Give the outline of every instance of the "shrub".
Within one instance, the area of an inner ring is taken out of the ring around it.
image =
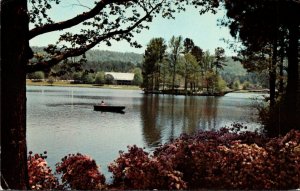
[[[135,145],[128,148],[128,152],[120,152],[119,156],[114,162],[109,165],[109,171],[113,173],[113,183],[108,188],[115,189],[205,189],[252,189],[257,190],[268,189],[295,189],[300,188],[300,131],[292,130],[284,136],[273,138],[268,138],[257,132],[240,131],[245,128],[242,124],[235,123],[230,128],[223,128],[217,131],[201,131],[192,135],[183,134],[178,138],[173,140],[154,150],[153,155],[151,155]],[[30,154],[28,158],[28,164],[30,183],[32,189],[92,189],[100,189],[107,188],[104,176],[100,173],[94,160],[87,156],[79,154],[66,156],[57,166],[56,171],[62,175],[62,186],[58,187],[58,182],[49,169],[42,155],[32,155]]]
[[[222,129],[219,131],[201,131],[194,135],[184,135],[170,143],[156,149],[154,155],[159,156],[164,155],[172,159],[173,169],[177,170],[183,173],[183,180],[186,181],[189,189],[201,188],[216,189],[292,189],[300,188],[300,160],[299,156],[300,144],[300,131],[291,131],[285,136],[272,139],[271,140],[255,132],[230,132],[229,129]]]
[[[58,174],[62,174],[62,188],[65,189],[90,190],[95,189],[101,189],[104,187],[105,179],[104,175],[102,175],[99,171],[95,161],[90,158],[89,156],[78,153],[79,154],[71,154],[63,158],[62,161],[56,164],[56,170]]]
[[[96,76],[95,77],[95,84],[104,84],[105,82],[105,73],[103,72],[97,72]]]
[[[240,83],[237,79],[235,82],[234,80],[233,87],[232,88],[236,91],[240,89]]]
[[[250,82],[246,81],[245,81],[242,86],[242,89],[245,90],[249,89],[250,87]]]
[[[114,182],[114,186],[120,187],[123,189],[182,189],[186,188],[186,184],[181,178],[182,174],[178,171],[172,170],[172,165],[168,159],[161,156],[159,157],[150,157],[148,153],[134,145],[134,146],[128,148],[128,153],[120,152],[120,156],[114,162],[109,165],[109,171],[113,173]]]
[[[31,79],[36,82],[42,81],[45,77],[45,76],[44,72],[40,71],[38,71],[28,74],[28,78]]]
[[[27,161],[28,167],[29,185],[31,189],[36,190],[54,189],[58,188],[59,182],[58,184],[58,179],[53,175],[51,169],[49,168],[45,159],[47,157],[40,154],[38,154],[32,155],[32,152],[29,152],[29,155]]]

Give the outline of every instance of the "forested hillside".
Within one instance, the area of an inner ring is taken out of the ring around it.
[[[140,67],[143,60],[143,54],[131,53],[126,53],[109,51],[103,50],[90,50],[85,53],[85,62],[82,63],[82,69],[85,70],[98,72],[101,71],[128,72],[132,72],[135,67]],[[238,61],[234,61],[231,57],[226,57],[226,64],[220,72],[221,75],[228,85],[232,84],[237,81],[240,83],[249,82],[252,84],[257,84],[261,85],[265,87],[267,85],[266,80],[263,75],[261,76],[257,74],[252,73],[248,73]],[[46,54],[43,47],[32,47],[33,51],[38,53],[42,55]],[[69,59],[70,62],[78,62],[83,57],[78,57]],[[57,71],[58,69],[56,66],[55,70]]]
[[[247,70],[243,67],[241,63],[237,61],[235,61],[230,57],[226,57],[226,64],[223,68],[220,73],[222,77],[227,83],[227,84],[231,84],[237,81],[242,84],[243,83],[248,82],[252,84],[255,84],[259,86],[266,87],[268,86],[268,81],[267,76],[263,74],[251,73],[247,72]]]
[[[99,50],[91,50],[86,53],[86,57],[88,61],[95,62],[107,62],[114,61],[129,62],[135,64],[141,63],[143,60],[143,55],[141,54],[133,53],[125,52],[127,53],[109,51]]]
[[[90,50],[85,53],[85,55],[87,60],[93,62],[114,62],[118,61],[123,62],[129,62],[135,64],[141,63],[143,60],[143,56],[144,55],[130,52],[121,53],[123,52],[117,52],[102,50]],[[39,47],[33,46],[35,47],[30,47],[32,48],[34,52],[43,53],[45,53],[44,48],[45,47]],[[78,60],[81,58],[77,58]]]

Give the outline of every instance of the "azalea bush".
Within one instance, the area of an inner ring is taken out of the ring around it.
[[[228,128],[223,128],[217,131],[200,131],[192,135],[183,134],[179,137],[155,149],[152,155],[137,146],[128,146],[128,152],[120,152],[119,157],[109,165],[109,170],[113,175],[113,181],[111,185],[105,184],[105,178],[100,172],[95,162],[88,156],[80,154],[66,156],[61,162],[57,164],[56,170],[58,174],[61,174],[62,181],[62,185],[58,185],[57,180],[47,166],[44,159],[39,155],[29,155],[28,159],[30,183],[32,189],[79,189],[83,190],[100,189],[158,189],[162,190],[171,189],[252,189],[256,190],[267,189],[295,189],[300,188],[300,131],[292,130],[284,136],[273,138],[269,138],[260,133],[245,131],[245,127],[240,124],[234,124]]]
[[[90,157],[89,156],[78,153],[79,154],[71,154],[63,158],[62,161],[56,164],[56,171],[57,173],[62,175],[62,188],[65,189],[70,189],[68,188],[79,190],[85,190],[102,189],[105,185],[105,179],[104,175],[100,173],[99,168],[96,164],[95,160],[94,160]]]
[[[265,137],[256,132],[231,132],[227,129],[222,129],[219,131],[201,131],[194,135],[183,135],[170,143],[156,149],[155,156],[165,155],[172,159],[173,168],[183,173],[183,180],[187,182],[188,188],[230,189],[294,189],[300,187],[300,132],[293,130],[284,136],[271,139]]]
[[[56,189],[57,189],[59,184],[57,179],[52,172],[45,159],[46,159],[46,151],[43,156],[43,154],[33,154],[30,150],[27,160],[28,169],[29,183],[30,188],[34,190]]]
[[[167,158],[155,157],[151,156],[141,148],[134,146],[128,148],[128,153],[120,152],[120,156],[114,162],[109,165],[109,171],[113,173],[114,180],[113,184],[119,188],[126,189],[183,189],[187,188],[185,183],[182,179],[182,173],[173,169],[172,161],[168,160]]]

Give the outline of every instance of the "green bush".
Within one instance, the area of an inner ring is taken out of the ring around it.
[[[95,84],[104,84],[105,82],[105,73],[103,72],[97,72],[96,76],[95,77]]]
[[[44,72],[40,71],[36,71],[38,72],[31,73],[27,75],[28,78],[33,80],[34,81],[39,82],[37,81],[42,81],[45,77],[45,76]]]
[[[235,90],[239,90],[240,88],[240,83],[237,79],[237,81],[234,81],[232,89],[233,88]]]
[[[86,84],[93,84],[95,82],[94,75],[92,73],[88,73],[84,72],[81,78],[82,82]]]
[[[243,90],[246,90],[250,88],[250,83],[247,81],[245,81],[242,86],[243,86]]]

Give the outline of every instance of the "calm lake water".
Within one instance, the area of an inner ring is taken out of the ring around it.
[[[241,122],[248,126],[249,129],[255,129],[260,127],[255,121],[256,117],[256,110],[251,106],[255,97],[263,98],[259,94],[231,93],[221,97],[193,97],[162,95],[144,95],[142,91],[136,90],[101,89],[95,88],[56,87],[36,86],[27,86],[27,136],[28,150],[37,153],[48,152],[48,156],[47,160],[50,166],[54,169],[56,163],[60,161],[65,155],[78,152],[84,154],[90,155],[101,167],[101,171],[109,178],[110,174],[107,171],[107,165],[118,157],[120,150],[127,151],[127,145],[136,145],[150,151],[159,145],[164,143],[172,138],[176,138],[182,133],[192,133],[200,129],[206,130],[217,129],[224,126],[229,126],[234,122]],[[107,104],[116,105],[122,105],[126,106],[124,114],[93,111],[93,105],[101,102],[103,99]]]

